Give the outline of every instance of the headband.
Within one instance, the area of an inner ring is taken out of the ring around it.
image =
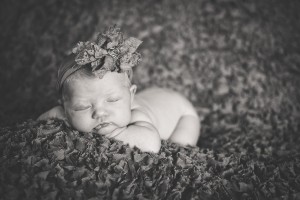
[[[84,67],[90,67],[93,74],[100,78],[102,78],[108,71],[121,73],[129,70],[140,62],[141,56],[136,50],[143,41],[136,39],[138,38],[130,37],[125,39],[119,28],[115,26],[109,28],[103,33],[98,33],[96,42],[87,41],[85,42],[79,42],[72,50],[72,54],[66,60],[58,69],[58,79],[57,86],[60,93],[63,84],[66,78],[78,70]]]

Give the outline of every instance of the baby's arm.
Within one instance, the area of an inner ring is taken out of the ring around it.
[[[156,153],[159,152],[161,146],[161,142],[160,137],[156,128],[153,126],[151,121],[148,116],[144,113],[138,110],[133,110],[132,113],[132,119],[130,124],[123,130],[115,136],[113,136],[116,140],[118,140],[122,141],[132,147],[135,146],[139,148],[143,151]],[[112,135],[115,135],[115,133],[112,133]]]

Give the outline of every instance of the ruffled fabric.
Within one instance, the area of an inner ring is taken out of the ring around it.
[[[173,143],[162,141],[161,151],[157,154],[141,152],[138,148],[130,148],[121,142],[91,133],[81,133],[67,127],[60,121],[50,121],[44,122],[27,121],[14,127],[0,128],[0,153],[1,157],[0,180],[0,191],[4,199],[128,199],[238,199],[248,198],[271,199],[279,195],[287,197],[291,195],[295,199],[300,188],[299,169],[300,155],[295,152],[288,155],[277,156],[277,159],[270,154],[253,152],[249,143],[250,137],[244,137],[240,136],[235,145],[224,144],[224,153],[199,147],[181,147]],[[236,146],[240,146],[240,152],[228,153]],[[267,143],[263,139],[261,144]],[[261,145],[257,141],[256,145]]]

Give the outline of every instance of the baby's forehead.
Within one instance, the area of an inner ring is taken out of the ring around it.
[[[113,74],[106,77],[102,79],[100,79],[97,77],[79,77],[75,79],[69,81],[64,85],[63,94],[64,95],[68,95],[66,96],[71,97],[75,95],[77,96],[94,95],[102,95],[119,94],[129,89],[130,83],[129,84],[127,79],[123,76],[117,76]]]

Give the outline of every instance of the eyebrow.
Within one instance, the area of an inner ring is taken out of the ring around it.
[[[118,94],[123,94],[124,91],[119,89],[115,89],[111,90],[104,94],[107,96]]]

